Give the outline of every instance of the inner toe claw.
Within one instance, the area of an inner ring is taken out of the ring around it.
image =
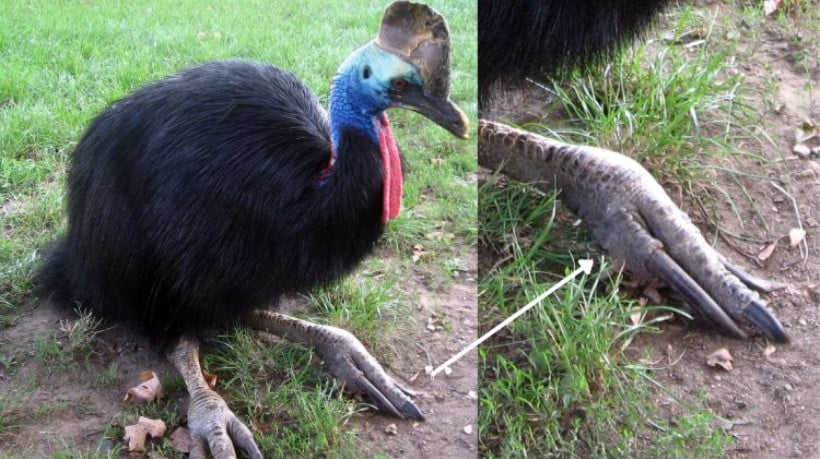
[[[329,339],[325,344],[332,344],[326,347],[333,349],[317,348],[333,374],[351,387],[369,395],[380,409],[384,410],[396,417],[403,419],[408,417],[424,421],[424,416],[410,398],[415,392],[405,388],[388,375],[375,358],[368,352],[357,338],[344,330],[327,327],[324,331]]]
[[[782,325],[769,309],[759,301],[752,301],[743,312],[744,317],[759,327],[770,341],[778,343],[788,343],[790,340],[788,335]]]

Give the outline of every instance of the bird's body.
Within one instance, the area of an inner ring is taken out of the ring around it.
[[[69,231],[50,263],[60,265],[46,270],[58,274],[48,286],[61,299],[75,301],[105,316],[134,323],[151,337],[164,341],[229,326],[255,308],[272,303],[283,293],[303,291],[342,276],[367,254],[382,232],[383,169],[374,114],[369,125],[338,126],[338,137],[334,148],[327,114],[313,94],[291,74],[265,64],[236,60],[204,64],[150,85],[113,104],[93,124],[77,146],[69,176]]]
[[[443,17],[426,5],[398,1],[387,7],[376,39],[352,52],[339,68],[331,88],[329,114],[309,89],[292,75],[271,65],[239,60],[207,63],[148,85],[106,108],[90,125],[75,149],[68,175],[68,229],[40,270],[40,288],[59,303],[76,305],[121,322],[130,323],[162,346],[182,377],[191,396],[188,418],[193,440],[191,457],[204,457],[207,449],[217,458],[234,458],[234,443],[254,458],[263,457],[249,430],[205,382],[198,360],[198,342],[202,336],[241,323],[313,347],[348,389],[369,394],[377,405],[397,417],[424,417],[409,397],[413,393],[395,382],[352,334],[343,330],[294,318],[266,309],[284,293],[304,291],[336,279],[352,269],[371,250],[388,220],[398,215],[401,196],[401,158],[384,111],[394,106],[415,110],[460,137],[466,137],[469,125],[462,111],[449,100],[449,30]]]

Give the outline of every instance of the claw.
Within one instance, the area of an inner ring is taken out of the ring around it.
[[[759,278],[750,274],[731,262],[723,256],[719,254],[720,259],[722,263],[726,268],[728,270],[749,287],[762,292],[771,292],[775,290],[784,288],[788,285]]]
[[[659,277],[666,281],[688,301],[715,324],[734,337],[744,339],[748,336],[736,323],[712,298],[707,292],[672,259],[665,252],[655,251],[649,259],[649,266],[657,271]]]
[[[634,276],[641,280],[655,279],[664,281],[673,287],[695,307],[729,334],[741,339],[748,336],[737,324],[745,318],[758,327],[773,341],[788,342],[788,337],[780,323],[759,301],[758,293],[746,286],[768,291],[783,285],[757,279],[731,264],[711,247],[685,213],[680,210],[653,177],[640,164],[625,156],[605,149],[565,144],[495,122],[479,120],[479,162],[482,166],[502,171],[514,179],[528,182],[545,191],[560,189],[562,198],[584,221],[592,237],[617,261],[623,261]]]
[[[755,300],[749,304],[743,312],[743,316],[761,329],[770,341],[778,343],[787,343],[791,340],[780,322],[762,302]]]
[[[190,459],[205,459],[209,450],[214,459],[236,459],[235,445],[253,459],[262,459],[263,455],[254,440],[251,432],[245,424],[241,422],[217,393],[209,388],[203,376],[199,362],[197,342],[182,338],[168,357],[185,381],[190,397],[188,416],[188,422],[192,443]]]
[[[311,347],[322,357],[332,374],[344,382],[345,386],[352,391],[366,394],[371,397],[379,408],[400,419],[411,418],[424,421],[424,416],[410,398],[416,394],[395,381],[387,374],[378,362],[355,336],[344,330],[334,327],[316,324],[267,310],[256,310],[249,319],[253,326],[286,339]]]

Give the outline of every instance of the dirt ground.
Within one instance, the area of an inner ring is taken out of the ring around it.
[[[807,120],[820,121],[820,70],[817,54],[808,62],[809,72],[796,68],[797,53],[806,51],[773,20],[764,22],[759,41],[742,42],[737,55],[743,66],[746,84],[756,87],[760,96],[752,100],[761,117],[758,126],[767,132],[772,142],[764,148],[752,143],[736,146],[767,158],[765,163],[747,158],[729,158],[726,165],[734,169],[764,176],[772,180],[741,179],[754,203],[765,217],[765,225],[755,214],[751,203],[727,177],[718,175],[717,179],[740,205],[740,220],[724,201],[718,215],[723,232],[717,246],[719,251],[756,276],[784,283],[786,287],[763,296],[791,336],[791,344],[777,347],[770,355],[763,354],[768,344],[762,338],[746,341],[733,340],[683,324],[666,326],[660,335],[642,335],[631,347],[632,352],[657,370],[652,374],[670,393],[658,391],[654,403],[668,411],[670,418],[681,409],[669,393],[687,400],[705,397],[705,403],[721,420],[719,425],[736,440],[726,456],[735,458],[820,458],[820,223],[820,162],[817,157],[802,159],[792,152],[796,129]],[[734,356],[734,369],[730,372],[705,365],[707,355],[723,346]],[[805,251],[789,247],[789,231],[799,225],[798,219],[806,231]],[[689,208],[690,215],[707,235],[714,231],[701,211]],[[702,6],[708,14],[731,15],[730,6],[719,4]],[[806,30],[803,38],[816,53],[819,38],[816,30]],[[773,77],[777,83],[776,94],[765,90]],[[761,254],[772,242],[777,244],[768,258]],[[777,189],[771,182],[779,183],[783,191]]]
[[[421,296],[420,304],[408,307],[412,313],[398,335],[387,338],[386,348],[391,349],[390,371],[414,389],[422,391],[415,401],[427,417],[425,422],[403,421],[374,412],[361,413],[353,417],[348,426],[359,434],[363,458],[386,452],[390,457],[424,458],[437,457],[460,459],[477,457],[477,402],[476,353],[473,352],[452,366],[452,374],[431,379],[425,374],[425,365],[436,367],[475,338],[477,329],[476,314],[475,254],[471,250],[469,271],[459,273],[459,277],[448,288],[435,292],[425,289],[423,278],[411,278],[402,288]],[[97,450],[107,450],[113,445],[103,438],[104,429],[124,408],[122,400],[126,390],[137,382],[140,374],[149,368],[161,375],[173,375],[175,370],[162,358],[150,350],[143,339],[120,328],[102,333],[96,340],[101,357],[116,365],[115,380],[98,385],[47,366],[33,357],[38,351],[38,336],[59,332],[61,319],[74,318],[71,313],[47,303],[37,306],[14,326],[0,332],[0,345],[10,354],[22,357],[15,363],[13,376],[0,373],[0,394],[22,400],[32,422],[14,428],[12,437],[6,435],[0,447],[0,458],[26,451],[29,457],[50,457],[59,450],[83,451],[87,456]],[[296,301],[283,301],[282,310],[287,311],[305,306]],[[174,401],[184,413],[185,396]],[[48,402],[48,411],[40,413],[44,402]],[[37,380],[36,385],[26,382]]]
[[[477,396],[478,392],[477,367],[477,355],[474,350],[451,366],[451,374],[439,373],[433,380],[426,375],[424,366],[437,367],[477,338],[477,317],[475,267],[473,263],[473,271],[465,274],[466,279],[442,294],[425,295],[415,309],[412,328],[407,329],[404,337],[416,352],[396,353],[391,363],[392,370],[412,383],[413,388],[425,392],[416,400],[427,419],[423,423],[399,421],[372,413],[367,413],[352,422],[362,442],[362,450],[367,458],[380,451],[387,453],[391,458],[429,458],[468,459],[477,457]],[[395,434],[387,433],[389,425],[396,425]]]

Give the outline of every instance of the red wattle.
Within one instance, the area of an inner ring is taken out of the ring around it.
[[[389,220],[394,219],[399,215],[402,200],[403,182],[400,154],[388,120],[386,114],[382,114],[381,118],[376,122],[378,129],[379,142],[384,172],[383,205],[382,223],[387,223]]]

